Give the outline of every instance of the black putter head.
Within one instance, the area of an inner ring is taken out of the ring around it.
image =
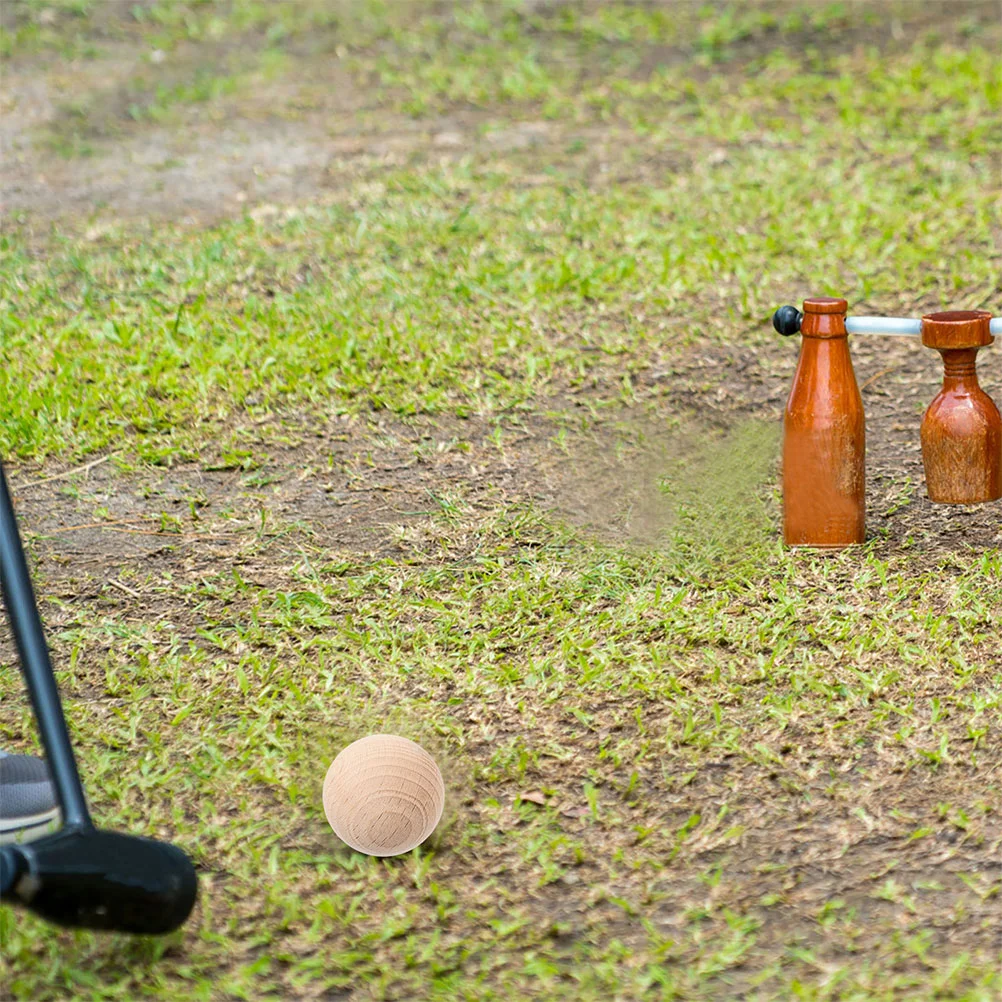
[[[48,921],[64,926],[140,934],[163,934],[178,928],[190,916],[197,894],[197,879],[192,863],[181,850],[172,845],[89,827],[66,828],[44,839],[20,845],[9,845],[0,850],[0,870],[4,892]]]

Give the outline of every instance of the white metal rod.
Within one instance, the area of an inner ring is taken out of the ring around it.
[[[884,335],[917,336],[921,335],[921,321],[917,319],[869,316],[846,317],[845,324],[847,333],[854,334],[877,334]],[[1002,317],[990,319],[989,327],[991,335],[1002,337]]]
[[[854,316],[846,317],[845,326],[848,333],[853,334],[871,334],[919,336],[921,332],[921,321],[916,319],[872,316]]]

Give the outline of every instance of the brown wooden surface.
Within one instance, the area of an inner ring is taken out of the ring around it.
[[[783,465],[784,539],[787,545],[837,549],[865,541],[865,421],[862,401],[851,360],[845,328],[846,300],[819,298],[805,300],[803,307],[802,346],[784,416]]]

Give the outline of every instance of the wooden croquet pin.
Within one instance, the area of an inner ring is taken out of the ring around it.
[[[804,300],[802,317],[793,307],[783,307],[773,320],[777,330],[787,336],[800,331],[803,341],[784,416],[783,453],[783,494],[784,540],[789,546],[836,549],[864,542],[865,534],[865,422],[863,406],[849,351],[845,321],[847,302],[843,299],[821,297]]]
[[[989,329],[991,314],[985,311],[950,311],[922,316],[922,343],[940,352],[944,365],[944,385],[925,413],[921,427],[922,450],[928,497],[935,502],[950,504],[971,504],[1002,499],[1002,417],[997,406],[979,385],[976,370],[976,357],[979,350],[995,341]]]

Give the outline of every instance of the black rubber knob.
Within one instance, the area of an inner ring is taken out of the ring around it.
[[[800,332],[803,315],[797,308],[791,305],[786,305],[779,308],[773,316],[773,325],[777,332],[786,337],[794,335]]]

